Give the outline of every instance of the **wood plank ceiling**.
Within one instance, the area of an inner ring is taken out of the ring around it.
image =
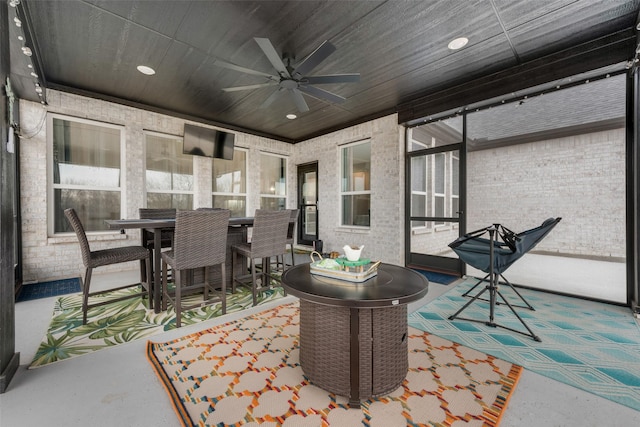
[[[24,21],[22,27],[11,25],[11,79],[18,97],[37,101],[44,98],[35,94],[32,70],[27,69],[22,47],[29,45],[41,85],[145,107],[289,142],[296,142],[375,117],[398,111],[398,106],[476,79],[486,79],[569,49],[578,49],[606,36],[625,42],[623,51],[610,61],[622,62],[632,59],[635,51],[635,30],[640,0],[550,0],[294,1],[127,1],[88,0],[41,1],[23,0],[9,10],[10,24],[16,15]],[[359,83],[326,84],[321,87],[346,98],[345,103],[335,104],[304,95],[310,111],[298,112],[291,96],[280,96],[267,108],[259,108],[277,86],[226,93],[222,88],[263,83],[267,79],[216,66],[217,59],[274,75],[275,71],[253,37],[269,38],[279,55],[292,55],[298,62],[327,39],[338,49],[309,74],[361,73]],[[455,52],[446,47],[452,38],[467,36],[469,45]],[[135,69],[140,63],[154,68],[157,74],[147,77]],[[299,117],[291,121],[284,116],[295,112]],[[26,41],[17,39],[24,32]]]

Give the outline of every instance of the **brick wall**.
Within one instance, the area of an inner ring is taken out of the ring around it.
[[[468,230],[474,230],[495,222],[500,223],[517,232],[540,225],[545,218],[562,216],[562,222],[535,248],[538,250],[589,257],[625,258],[625,129],[607,131],[473,152],[468,154]]]
[[[144,131],[158,132],[173,135],[181,135],[185,120],[112,103],[57,91],[49,90],[46,95],[49,103],[45,111],[40,104],[21,100],[20,105],[22,138],[20,156],[24,282],[43,281],[80,276],[83,269],[79,247],[75,236],[53,237],[47,235],[47,134],[45,116],[47,112],[115,124],[123,126],[126,143],[126,162],[123,166],[125,199],[123,217],[137,218],[139,208],[145,204],[144,177]],[[265,151],[290,157],[294,151],[294,145],[238,132],[235,146],[248,148],[248,189],[247,211],[250,215],[259,206],[260,152]],[[211,159],[194,156],[194,207],[211,207]],[[89,236],[92,250],[139,243],[139,232],[131,230],[124,235],[117,232],[103,233]],[[102,267],[99,272],[127,268],[139,268],[136,262],[126,266]],[[288,183],[294,183],[296,178],[293,163],[289,160]],[[295,193],[289,188],[288,207],[293,208],[295,204]]]
[[[303,164],[318,160],[319,237],[323,242],[325,252],[335,250],[341,252],[345,244],[365,245],[362,256],[389,263],[404,265],[404,162],[403,129],[397,123],[397,118],[395,114],[296,144],[293,159],[296,164]],[[370,228],[366,230],[340,226],[340,146],[369,138],[371,142],[371,209]]]
[[[620,129],[586,135],[473,152],[468,155],[468,231],[497,221],[517,232],[534,227],[550,216],[561,216],[564,220],[536,249],[578,256],[619,258],[625,255],[624,131]],[[248,149],[247,190],[247,213],[251,214],[260,204],[260,151],[288,156],[288,208],[296,207],[296,165],[318,161],[319,174],[319,236],[326,251],[339,250],[346,244],[365,245],[364,256],[400,265],[404,265],[404,129],[397,124],[397,115],[391,115],[293,145],[242,133],[236,135],[236,146]],[[47,236],[47,138],[44,116],[46,112],[40,104],[21,100],[21,185],[24,281],[29,282],[79,276],[83,268],[75,236]],[[51,90],[48,94],[49,112],[111,123],[123,126],[126,140],[125,189],[125,216],[134,218],[145,201],[144,182],[144,130],[180,136],[185,120],[98,100]],[[372,145],[371,186],[371,228],[366,230],[340,226],[340,146],[369,138]],[[194,157],[194,207],[211,206],[211,159]],[[92,249],[139,243],[139,234],[129,230],[125,236],[116,232],[90,236]],[[439,232],[437,247],[445,247],[441,240],[452,241],[447,232]],[[102,269],[120,269],[124,267],[116,266]],[[133,262],[128,268],[138,268]]]
[[[365,256],[403,265],[404,255],[402,218],[404,194],[403,140],[403,133],[394,114],[325,136],[294,145],[242,133],[236,134],[236,146],[248,149],[247,184],[247,213],[251,214],[260,204],[260,152],[274,153],[288,157],[288,194],[287,207],[296,208],[296,165],[319,160],[320,238],[324,240],[326,249],[337,250],[347,243],[365,245]],[[150,131],[180,136],[185,120],[76,95],[50,90],[48,94],[49,105],[45,111],[40,104],[20,100],[21,124],[24,137],[21,141],[21,188],[23,240],[23,266],[25,282],[43,281],[80,276],[83,269],[76,236],[47,236],[47,158],[46,111],[124,126],[127,153],[124,174],[125,217],[137,218],[139,208],[145,204],[144,179],[144,131]],[[372,207],[371,230],[364,232],[353,229],[339,227],[338,197],[340,168],[340,145],[370,137],[372,145]],[[211,159],[194,157],[194,207],[211,206]],[[124,235],[117,232],[90,235],[91,250],[139,243],[138,231],[130,230]],[[121,265],[101,268],[103,272],[127,268],[138,268],[136,262],[126,266]]]

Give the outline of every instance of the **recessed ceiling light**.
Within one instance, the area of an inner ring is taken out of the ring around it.
[[[465,46],[468,42],[468,38],[464,37],[460,37],[453,40],[448,44],[448,48],[452,50],[456,50],[461,48]]]
[[[297,115],[295,114],[288,114],[287,113],[286,118],[292,120],[297,118]]]
[[[153,75],[155,74],[155,70],[150,67],[143,65],[139,65],[138,67],[137,65],[137,70],[142,73],[146,75]]]

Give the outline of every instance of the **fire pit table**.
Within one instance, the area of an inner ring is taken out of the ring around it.
[[[423,297],[428,291],[428,281],[424,276],[408,268],[383,263],[378,266],[377,274],[364,282],[358,283],[311,274],[310,264],[301,264],[288,269],[282,276],[282,283],[286,291],[300,299],[300,361],[302,369],[312,383],[330,392],[348,397],[350,406],[359,407],[361,400],[390,393],[400,386],[408,373],[407,304]]]

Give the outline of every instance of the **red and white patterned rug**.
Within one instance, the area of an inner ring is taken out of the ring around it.
[[[409,327],[409,373],[400,388],[385,396],[364,401],[359,409],[349,409],[347,398],[324,391],[308,382],[300,366],[298,342],[299,320],[297,304],[288,304],[164,343],[148,343],[147,356],[168,393],[182,426],[329,426],[415,426],[422,425],[460,427],[497,426],[521,374],[522,367]]]

